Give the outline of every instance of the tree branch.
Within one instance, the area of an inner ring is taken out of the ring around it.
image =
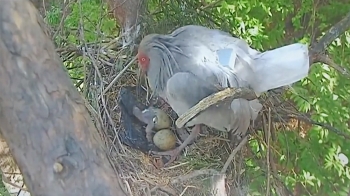
[[[294,115],[286,114],[287,119],[288,118],[292,118],[300,120],[313,125],[316,125],[323,128],[335,133],[343,137],[348,140],[350,140],[350,135],[349,135],[338,129],[334,127],[329,124],[316,121],[313,120],[309,117],[304,116],[300,115]]]
[[[350,72],[345,68],[341,66],[336,64],[331,58],[324,54],[315,54],[314,57],[316,62],[320,62],[328,65],[333,68],[340,73],[345,76],[349,78],[350,78]]]
[[[350,11],[345,17],[328,30],[324,36],[314,45],[311,47],[312,52],[316,53],[316,54],[325,52],[327,47],[337,38],[350,28]]]
[[[336,64],[334,61],[325,54],[326,48],[337,38],[350,28],[350,11],[345,17],[329,29],[326,33],[317,43],[313,44],[309,50],[310,62],[310,64],[320,62],[328,65],[347,77],[350,78],[350,72],[345,68]]]

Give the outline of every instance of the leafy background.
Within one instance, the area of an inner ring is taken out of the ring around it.
[[[298,42],[310,44],[316,41],[333,25],[348,13],[350,9],[350,4],[345,0],[219,0],[204,0],[200,1],[190,0],[179,1],[149,0],[147,16],[144,20],[145,30],[141,33],[146,34],[153,32],[164,33],[186,24],[198,24],[222,29],[247,40],[252,47],[261,50],[267,50],[291,43]],[[313,126],[302,133],[297,127],[294,131],[286,130],[282,127],[278,130],[273,150],[278,168],[278,174],[285,185],[297,195],[348,195],[350,180],[350,171],[348,165],[342,165],[339,158],[340,153],[350,157],[349,140],[338,133],[317,126]],[[333,126],[349,135],[350,80],[326,65],[317,64],[312,67],[309,77],[293,85],[293,91],[286,94],[286,98],[292,100],[299,111],[310,115],[313,120]],[[64,27],[60,26],[62,15],[62,2],[53,0],[45,13],[45,19],[53,31],[63,28],[55,37],[55,41],[57,48],[72,46],[83,46],[87,43],[102,42],[117,36],[119,30],[113,18],[108,17],[106,5],[99,0],[82,0],[70,3],[70,15],[64,17]],[[245,172],[251,180],[249,185],[250,195],[266,195],[267,182],[265,169],[254,159],[247,157],[245,161],[247,166]],[[329,54],[335,62],[349,69],[350,61],[350,30],[332,43],[328,50]],[[64,60],[64,64],[78,89],[83,92],[84,88],[82,82],[86,76],[84,62],[88,61],[83,57]],[[249,144],[254,154],[261,159],[266,159],[266,148],[262,148],[256,141],[252,140]],[[79,28],[84,28],[84,34],[79,33]],[[277,194],[273,189],[270,194]],[[116,70],[121,68],[116,65]],[[0,195],[6,195],[2,191]]]

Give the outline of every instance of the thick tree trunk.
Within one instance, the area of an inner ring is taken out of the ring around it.
[[[62,63],[55,52],[53,44],[44,30],[45,24],[35,8],[29,1],[19,0],[0,0],[0,121],[1,127],[0,131],[6,141],[15,160],[23,175],[29,191],[36,196],[67,196],[71,195],[96,196],[126,196],[121,187],[119,178],[110,165],[101,140],[89,116],[83,100],[71,82],[69,77],[62,67]]]
[[[139,36],[141,27],[139,24],[141,17],[144,13],[146,9],[147,5],[147,0],[105,0],[107,3],[109,7],[109,11],[113,13],[113,17],[117,20],[117,24],[121,29],[121,33],[125,34],[122,38],[124,46],[132,44]]]

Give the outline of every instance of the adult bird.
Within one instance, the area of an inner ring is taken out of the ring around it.
[[[248,87],[254,90],[257,95],[268,90],[294,83],[308,75],[309,65],[308,49],[306,45],[298,43],[263,52],[253,49],[243,40],[232,36],[228,33],[218,30],[195,25],[186,25],[175,30],[170,34],[165,35],[159,34],[151,34],[144,37],[139,46],[137,56],[140,68],[147,76],[148,82],[153,94],[159,96],[165,100],[177,114],[181,115],[204,98],[227,87]],[[164,152],[154,152],[159,155],[168,155],[172,156],[167,164],[173,162],[179,154],[200,132],[200,125],[204,124],[217,130],[231,132],[233,136],[241,137],[246,133],[251,121],[255,120],[262,106],[257,99],[250,101],[243,99],[236,99],[231,102],[225,102],[210,107],[186,124],[187,128],[193,126],[190,136],[176,149]]]

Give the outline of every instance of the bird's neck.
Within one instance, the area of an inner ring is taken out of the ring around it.
[[[154,40],[152,49],[149,51],[150,61],[150,65],[147,73],[148,77],[149,84],[154,94],[156,94],[160,96],[165,95],[166,88],[168,80],[176,73],[180,71],[180,67],[178,63],[179,58],[185,55],[181,49],[174,43],[173,37],[168,36],[163,38],[161,37],[157,38],[160,40]]]
[[[148,82],[153,94],[156,95],[160,96],[163,98],[164,98],[167,84],[168,80],[178,71],[176,71],[172,69],[171,70],[167,69],[154,69],[150,68],[147,73]]]

